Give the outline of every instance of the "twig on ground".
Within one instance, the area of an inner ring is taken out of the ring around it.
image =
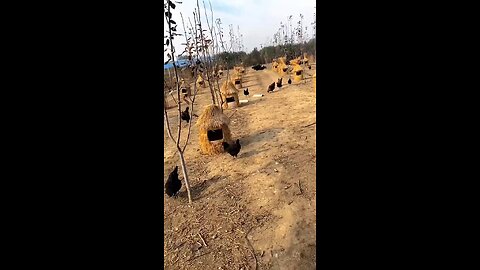
[[[202,237],[200,233],[197,233],[200,238],[202,241],[204,246],[207,247],[208,247],[208,246],[205,241],[203,237]]]
[[[315,122],[312,123],[308,125],[302,127],[308,127],[313,125],[317,123]]]
[[[175,250],[184,245],[185,243],[186,242],[182,242],[179,244],[174,248],[172,249]]]
[[[177,258],[173,263],[172,261],[172,266],[178,262],[180,258],[178,256]]]
[[[225,189],[231,196],[235,197],[235,195],[231,192],[229,192],[231,191],[226,188],[228,187],[225,187]]]
[[[231,118],[237,111],[236,109],[228,118]]]
[[[259,269],[258,268],[258,264],[257,259],[255,253],[255,251],[248,238],[248,235],[250,232],[254,227],[252,226],[248,232],[246,233],[245,237],[250,248],[251,249],[249,249],[253,256],[255,261],[255,270]]]
[[[300,193],[299,195],[303,194],[303,191],[301,187],[300,180],[299,178],[298,181],[298,185]]]

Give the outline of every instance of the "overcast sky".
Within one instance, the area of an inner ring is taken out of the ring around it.
[[[229,25],[233,24],[236,33],[239,25],[240,32],[243,36],[243,44],[247,53],[251,51],[255,47],[259,48],[262,43],[264,47],[267,40],[272,40],[274,34],[280,27],[280,22],[286,23],[289,15],[293,15],[292,20],[292,26],[295,27],[300,18],[300,14],[304,15],[303,22],[303,28],[308,27],[307,32],[309,38],[312,37],[312,23],[314,19],[315,8],[316,4],[315,0],[210,0],[212,6],[214,19],[221,18],[225,39],[229,40]],[[183,0],[181,4],[177,4],[176,8],[172,11],[173,15],[172,18],[178,23],[177,32],[183,34],[183,28],[181,22],[180,12],[182,13],[187,26],[188,21],[188,17],[190,17],[193,25],[193,12],[196,7],[196,0]],[[185,43],[184,36],[175,37],[174,43],[178,55],[185,48],[179,43]],[[202,27],[207,30],[202,0],[199,0],[202,20]],[[207,13],[210,21],[211,15],[208,0],[203,0],[207,9]]]

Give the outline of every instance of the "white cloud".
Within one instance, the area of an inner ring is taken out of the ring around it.
[[[246,48],[246,52],[250,52],[255,47],[260,48],[260,44],[265,44],[266,40],[271,40],[274,34],[280,26],[280,22],[286,23],[288,15],[293,15],[292,24],[295,28],[296,22],[300,20],[299,14],[304,15],[303,25],[308,27],[308,36],[312,37],[312,24],[314,17],[316,2],[313,0],[229,0],[211,0],[212,7],[215,19],[220,17],[225,37],[228,41],[229,24],[233,24],[236,32],[238,25],[240,28],[240,32],[243,36],[243,44]],[[183,33],[179,11],[182,12],[185,22],[188,23],[187,17],[191,18],[193,25],[193,11],[196,6],[196,0],[184,0],[182,4],[178,4],[176,8],[173,12],[173,16],[179,25],[177,29],[179,33]],[[184,41],[184,37],[177,37],[178,39],[174,43],[177,47],[177,52],[182,50],[185,47],[178,45]],[[206,24],[202,0],[199,1],[202,19],[202,23],[206,29]],[[207,14],[210,20],[211,15],[208,0],[204,0],[207,10]]]

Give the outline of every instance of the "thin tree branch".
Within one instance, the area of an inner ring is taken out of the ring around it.
[[[167,126],[167,133],[170,138],[171,138],[174,143],[175,145],[176,143],[176,142],[172,135],[170,126],[167,112],[166,106],[164,106],[164,115]]]
[[[185,183],[188,195],[189,203],[192,203],[189,180],[184,157],[182,149],[180,148],[181,126],[182,122],[181,115],[182,111],[181,110],[181,104],[182,103],[178,102],[178,132],[177,136],[176,145],[177,151],[180,158],[181,165]],[[165,16],[169,28],[168,33],[168,37],[170,48],[171,55],[171,59],[173,62],[174,71],[176,82],[177,94],[177,98],[180,102],[180,81],[175,61],[175,49],[172,41],[173,39],[171,20],[169,16]],[[168,2],[170,1],[168,0],[166,5],[169,14],[171,14],[171,6]],[[165,108],[165,113],[167,125],[169,125],[167,112]]]
[[[195,82],[194,85],[194,91],[192,103],[191,105],[190,120],[189,124],[188,129],[187,137],[185,141],[185,145],[183,147],[182,152],[184,152],[189,141],[190,136],[191,132],[191,128],[193,120],[193,110],[194,104],[198,90],[198,89]],[[195,68],[194,71],[194,75],[195,77],[198,73],[197,68]]]

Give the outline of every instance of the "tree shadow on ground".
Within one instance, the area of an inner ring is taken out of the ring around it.
[[[203,180],[202,182],[194,184],[191,188],[191,192],[192,200],[196,200],[201,199],[204,195],[205,197],[206,190],[212,185],[213,185],[221,180],[227,179],[225,177],[221,176],[216,176],[207,180]],[[186,198],[188,201],[188,195],[186,189],[182,189],[179,193],[178,197]]]

